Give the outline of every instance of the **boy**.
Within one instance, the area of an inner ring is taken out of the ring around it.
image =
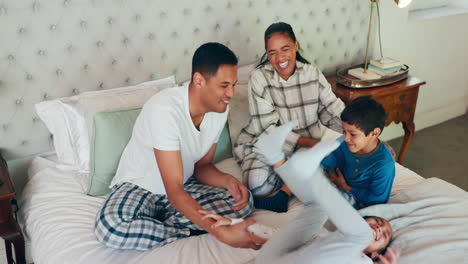
[[[322,161],[322,165],[328,173],[329,178],[356,209],[358,209],[375,204],[386,203],[389,198],[395,174],[395,165],[391,152],[387,146],[378,139],[385,125],[386,115],[385,111],[381,104],[369,97],[359,97],[351,102],[341,113],[342,124],[344,132],[344,140],[338,148]]]
[[[372,263],[396,264],[400,255],[400,248],[387,248],[392,238],[393,230],[389,222],[385,219],[375,216],[361,217],[357,211],[341,196],[336,188],[332,187],[320,165],[323,158],[339,146],[343,140],[343,137],[331,140],[322,140],[310,149],[297,151],[287,160],[282,148],[285,139],[294,126],[293,121],[261,135],[255,145],[254,151],[261,155],[266,164],[272,165],[275,171],[290,188],[297,198],[304,203],[304,210],[285,227],[278,231],[262,248],[256,259],[256,264],[305,263],[353,263],[357,264]],[[201,215],[219,220],[214,226],[221,225],[228,220],[205,211],[199,211]],[[327,219],[331,220],[338,229],[333,232],[321,232],[322,228]]]
[[[394,250],[390,248],[384,253],[391,240],[393,231],[389,222],[383,218],[371,216],[364,219],[353,209],[330,183],[327,179],[320,165],[322,159],[341,144],[343,137],[330,141],[323,140],[310,149],[297,151],[287,161],[282,148],[283,144],[294,124],[288,123],[263,134],[255,144],[255,151],[263,156],[266,163],[272,165],[277,173],[297,197],[305,204],[304,211],[264,245],[256,259],[256,264],[295,263],[377,263],[394,264],[398,261],[400,252],[398,248]],[[337,226],[337,231],[326,233],[319,232],[328,218]]]

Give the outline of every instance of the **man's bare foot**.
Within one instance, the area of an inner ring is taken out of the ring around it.
[[[244,219],[238,218],[230,218],[219,215],[203,210],[199,210],[199,213],[202,214],[204,219],[209,218],[210,218],[216,221],[213,225],[212,227],[215,228],[221,226],[234,225],[244,221]],[[261,237],[265,239],[270,239],[273,235],[274,233],[278,231],[278,229],[263,225],[258,223],[255,223],[247,227],[247,230],[251,233],[257,236]]]

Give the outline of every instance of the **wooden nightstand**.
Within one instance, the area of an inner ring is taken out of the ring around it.
[[[381,103],[387,112],[386,127],[393,121],[397,124],[401,122],[405,133],[403,142],[397,161],[401,165],[415,131],[414,118],[419,88],[420,86],[425,84],[425,81],[415,77],[410,76],[403,80],[389,85],[372,88],[362,88],[358,89],[346,87],[336,83],[336,76],[332,76],[327,78],[331,85],[333,92],[347,104],[357,97],[364,96],[370,96]]]
[[[12,263],[25,264],[25,249],[24,238],[20,228],[13,216],[13,213],[11,205],[11,201],[16,195],[14,186],[11,180],[6,162],[0,154],[0,179],[3,183],[0,186],[0,235],[5,241],[5,247],[8,264]],[[15,251],[15,258],[16,262],[13,261],[12,252],[12,243]]]

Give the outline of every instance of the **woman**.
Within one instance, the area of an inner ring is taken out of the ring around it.
[[[240,133],[234,152],[236,158],[239,162],[243,171],[243,177],[247,179],[249,187],[254,196],[254,204],[256,208],[264,209],[279,212],[286,212],[288,202],[291,192],[270,166],[261,160],[258,155],[252,151],[253,145],[262,133],[292,120],[298,120],[299,124],[289,135],[284,146],[287,155],[291,155],[295,149],[303,147],[311,147],[319,141],[321,136],[319,121],[324,125],[338,132],[342,133],[340,114],[344,107],[343,102],[334,95],[328,82],[318,68],[308,62],[299,52],[299,45],[292,28],[288,23],[280,22],[269,26],[265,32],[264,38],[266,51],[256,69],[252,73],[249,83],[249,106],[251,118],[248,124]]]

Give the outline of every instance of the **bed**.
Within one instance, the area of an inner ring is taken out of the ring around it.
[[[119,156],[110,154],[110,149],[116,153],[125,146],[131,121],[145,100],[159,90],[168,88],[190,77],[190,56],[201,43],[216,41],[227,45],[237,54],[242,65],[258,60],[264,48],[263,32],[270,23],[281,20],[293,24],[305,56],[326,73],[362,62],[366,40],[368,9],[362,0],[316,1],[292,0],[284,1],[220,0],[206,0],[202,2],[153,0],[149,1],[103,0],[29,1],[9,1],[0,5],[0,22],[9,25],[2,36],[2,51],[0,87],[1,133],[0,147],[6,160],[19,160],[28,167],[28,174],[23,179],[21,171],[10,166],[17,187],[20,210],[18,214],[27,242],[28,261],[40,264],[69,263],[253,263],[257,251],[232,248],[218,242],[209,235],[186,238],[158,249],[143,252],[114,250],[103,247],[94,237],[93,226],[96,213],[106,196],[108,183]],[[425,179],[397,163],[397,174],[389,207],[373,207],[362,213],[382,215],[390,219],[396,230],[393,244],[403,247],[402,264],[455,262],[463,264],[468,248],[468,198],[466,192],[440,179]],[[231,104],[227,130],[217,153],[217,167],[239,177],[239,169],[230,156],[231,145],[248,116],[246,80],[254,64],[239,69],[239,84]],[[283,226],[303,209],[301,203],[293,199],[288,213],[280,214],[258,210],[252,215],[261,223],[275,227]],[[96,129],[94,115],[110,111],[117,112],[116,116],[100,116],[104,121],[127,120],[126,133],[116,141],[108,136],[124,129],[107,126]],[[95,160],[104,153],[112,157],[109,163]],[[101,176],[90,185],[90,170]],[[93,144],[93,136],[99,139],[100,144]],[[114,87],[121,87],[116,94]],[[44,157],[51,150],[53,155]]]
[[[20,198],[20,216],[25,234],[30,241],[30,252],[34,263],[253,263],[257,252],[253,250],[232,248],[219,242],[209,234],[181,239],[164,247],[144,252],[109,249],[99,243],[94,236],[93,228],[96,214],[106,197],[107,187],[113,175],[112,171],[103,173],[107,167],[102,168],[98,159],[99,152],[97,142],[111,138],[112,144],[104,145],[106,157],[112,156],[110,152],[117,152],[113,149],[120,140],[115,138],[121,131],[132,128],[117,122],[117,126],[102,130],[103,138],[99,139],[98,131],[102,129],[96,118],[91,122],[92,116],[97,116],[101,113],[113,113],[122,114],[122,110],[98,112],[104,108],[108,110],[116,105],[114,101],[118,101],[118,107],[131,108],[143,103],[149,95],[163,89],[170,89],[174,82],[172,77],[162,79],[134,86],[99,92],[85,93],[79,96],[40,103],[37,107],[39,114],[57,136],[57,141],[64,143],[65,139],[59,137],[72,137],[88,131],[94,135],[75,138],[73,142],[80,142],[81,149],[87,140],[87,152],[95,153],[90,156],[82,155],[91,164],[90,171],[84,173],[84,168],[79,166],[84,162],[74,162],[75,166],[64,164],[63,158],[73,156],[79,159],[80,153],[75,145],[73,154],[65,155],[69,151],[62,145],[55,155],[45,158],[35,157],[29,169],[29,178]],[[393,245],[402,247],[401,263],[441,263],[441,261],[462,262],[468,246],[468,200],[468,194],[457,187],[437,178],[427,179],[396,163],[396,176],[389,205],[375,206],[363,210],[361,214],[382,216],[390,219],[395,231]],[[247,93],[247,84],[242,80],[238,85],[236,94],[231,101],[227,127],[221,137],[216,154],[218,168],[235,176],[242,180],[240,168],[231,156],[231,143],[248,120]],[[252,216],[259,222],[272,227],[282,227],[302,210],[302,204],[294,198],[290,203],[290,211],[281,214],[257,209]],[[68,111],[74,114],[61,116],[77,122],[66,122],[61,126],[55,117],[54,125],[50,124],[47,114],[67,113],[54,108],[59,103],[75,111]],[[254,65],[248,65],[240,68],[239,76],[247,75]],[[325,129],[323,137],[337,137],[338,133]],[[68,124],[73,123],[73,128],[63,128]],[[118,157],[114,157],[114,168],[118,162]],[[89,177],[94,170],[95,178]],[[126,96],[129,91],[134,97]],[[66,133],[62,130],[75,130]],[[89,126],[94,127],[92,132]]]
[[[33,160],[29,173],[30,178],[20,201],[21,215],[24,221],[24,231],[31,244],[31,253],[34,263],[198,263],[253,263],[256,254],[254,250],[232,248],[219,242],[208,234],[179,240],[161,248],[144,252],[132,251],[122,251],[106,248],[95,239],[93,229],[95,216],[106,196],[94,197],[83,194],[76,172],[59,170],[56,163],[48,159],[38,157]],[[399,245],[403,251],[400,263],[464,263],[468,246],[468,194],[457,187],[437,178],[425,179],[403,166],[396,164],[397,173],[390,202],[398,207],[405,202],[404,208],[391,209],[374,208],[366,213],[377,214],[391,218],[397,217],[390,222],[395,229],[393,245]],[[290,203],[290,212],[282,214],[260,210],[255,211],[253,215],[260,223],[275,227],[281,227],[302,210],[302,204],[294,198]],[[218,168],[234,173],[239,170],[236,163],[231,159],[227,159],[217,164]]]

